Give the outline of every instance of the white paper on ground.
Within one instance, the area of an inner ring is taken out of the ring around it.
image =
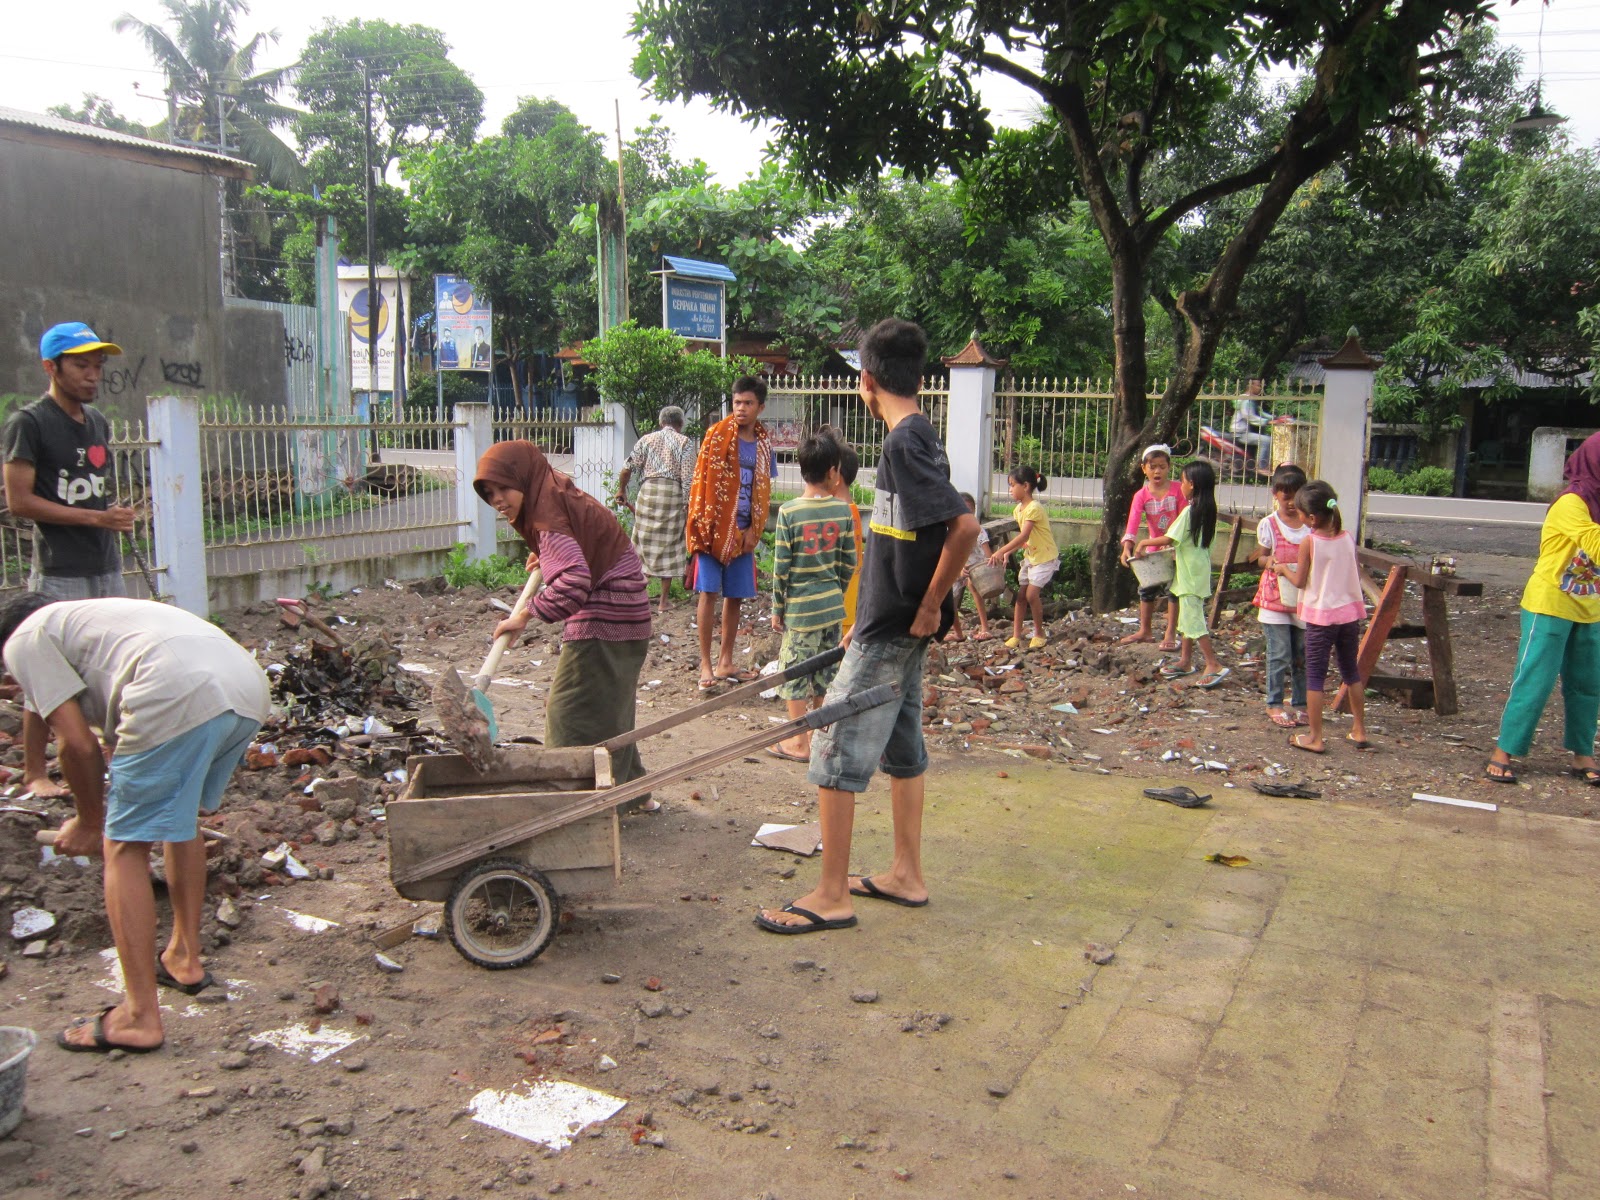
[[[255,1034],[252,1040],[269,1044],[284,1052],[317,1063],[364,1039],[367,1035],[325,1026],[313,1032],[305,1022]]]
[[[279,910],[290,923],[303,931],[311,933],[320,933],[332,928],[338,927],[340,923],[284,908]]]
[[[526,1093],[485,1089],[471,1099],[469,1105],[474,1121],[559,1151],[570,1145],[575,1135],[591,1124],[606,1120],[626,1106],[626,1100],[575,1084],[561,1081],[542,1081],[531,1084],[524,1082]]]
[[[750,844],[759,848],[773,848],[764,846],[758,839],[766,835],[798,828],[799,824],[763,823],[758,829]]]

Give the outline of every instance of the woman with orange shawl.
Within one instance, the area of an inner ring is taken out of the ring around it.
[[[696,463],[689,501],[686,541],[693,563],[700,655],[700,690],[709,690],[724,682],[740,682],[756,678],[753,673],[736,671],[733,658],[741,601],[757,596],[754,553],[766,524],[775,464],[767,431],[758,418],[766,400],[766,383],[758,377],[744,376],[733,385],[732,415],[712,425],[705,435]],[[720,652],[714,668],[709,654],[716,595],[723,596]]]
[[[528,567],[542,569],[545,584],[526,612],[509,617],[496,628],[496,635],[523,630],[532,615],[548,623],[564,622],[562,650],[546,708],[545,746],[592,746],[635,727],[637,685],[651,636],[651,617],[642,563],[615,515],[551,466],[542,451],[527,440],[495,443],[480,459],[473,485],[479,496],[505,518],[529,546]],[[620,784],[645,773],[635,746],[613,755],[613,778]]]

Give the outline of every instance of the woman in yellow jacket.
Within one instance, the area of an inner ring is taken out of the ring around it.
[[[1562,686],[1566,749],[1574,755],[1569,774],[1591,785],[1600,785],[1600,773],[1594,755],[1597,719],[1600,715],[1600,435],[1592,435],[1568,458],[1564,472],[1566,487],[1550,507],[1542,526],[1539,558],[1521,599],[1521,644],[1496,748],[1483,772],[1494,782],[1517,783],[1511,759],[1528,753],[1536,726],[1559,675]]]

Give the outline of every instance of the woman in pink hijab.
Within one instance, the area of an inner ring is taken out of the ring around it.
[[[1488,779],[1501,783],[1516,783],[1518,779],[1512,760],[1529,752],[1537,725],[1558,677],[1562,686],[1565,749],[1574,755],[1568,773],[1590,785],[1600,785],[1600,771],[1594,756],[1597,721],[1600,717],[1600,432],[1588,437],[1568,459],[1564,471],[1566,487],[1549,508],[1542,526],[1539,558],[1521,598],[1521,640],[1516,667],[1495,750],[1483,771]]]

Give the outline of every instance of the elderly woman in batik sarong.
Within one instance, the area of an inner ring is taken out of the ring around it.
[[[641,558],[646,575],[660,580],[658,612],[667,612],[672,581],[684,573],[686,561],[685,540],[686,515],[697,453],[696,443],[683,434],[684,416],[682,408],[668,405],[659,414],[660,429],[638,439],[619,478],[615,500],[634,512],[633,542]],[[636,498],[630,503],[627,497],[628,484],[636,473],[641,481]]]

